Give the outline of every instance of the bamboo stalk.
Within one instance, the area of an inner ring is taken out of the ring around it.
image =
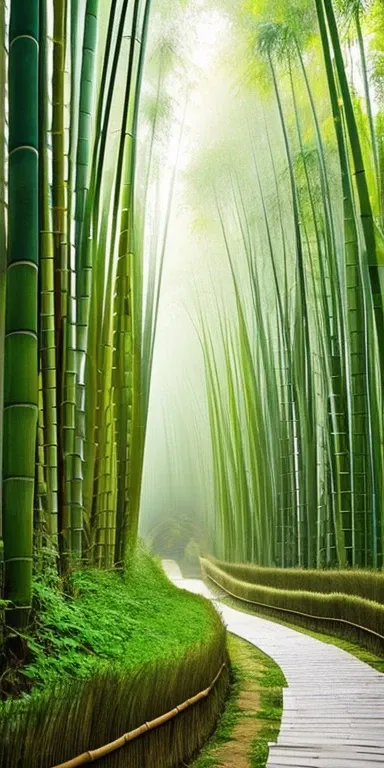
[[[384,303],[380,277],[382,267],[377,249],[373,216],[362,150],[351,93],[347,79],[332,0],[322,0],[326,16],[335,59],[335,63],[344,109],[346,128],[350,144],[353,172],[359,203],[359,212],[362,230],[364,234],[366,253],[372,296],[376,329],[380,342],[378,348],[380,368],[383,387],[384,375],[384,347],[381,342],[384,337]]]
[[[53,35],[52,116],[52,212],[54,243],[54,262],[55,274],[54,279],[57,389],[57,440],[58,462],[58,516],[59,542],[63,563],[68,558],[71,547],[70,508],[67,502],[68,470],[67,463],[65,459],[68,452],[68,432],[65,428],[64,378],[65,368],[64,352],[66,345],[66,322],[68,302],[68,247],[66,234],[67,224],[67,192],[65,184],[65,153],[64,126],[65,58],[66,20],[67,0],[53,0]]]
[[[5,595],[15,606],[9,614],[9,622],[22,625],[27,620],[31,603],[33,514],[38,403],[38,340],[37,336],[38,298],[38,239],[39,235],[38,206],[38,147],[39,1],[33,0],[27,6],[20,0],[13,0],[11,7],[9,69],[9,232],[7,270],[7,290],[5,336],[3,491],[3,513],[5,553]],[[20,226],[20,194],[23,201],[23,227]]]
[[[56,359],[54,273],[54,243],[52,227],[52,215],[49,198],[50,185],[49,181],[50,161],[48,149],[49,133],[49,108],[47,91],[48,85],[48,13],[47,0],[40,0],[40,77],[39,86],[41,95],[40,130],[39,196],[40,234],[40,343],[44,421],[44,435],[45,469],[47,489],[47,524],[52,543],[57,550],[58,542],[58,517],[57,432],[57,390]]]
[[[0,565],[2,569],[3,556],[2,509],[3,505],[2,500],[3,450],[3,409],[4,387],[4,346],[5,324],[6,278],[7,265],[6,242],[6,211],[5,164],[6,141],[4,120],[0,120],[0,127]],[[0,9],[0,110],[5,113],[6,85],[6,4],[2,3]]]

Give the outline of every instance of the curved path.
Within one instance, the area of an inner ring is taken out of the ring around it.
[[[163,566],[168,576],[177,586],[210,598],[222,615],[229,631],[249,641],[275,660],[285,675],[288,687],[284,689],[283,710],[280,732],[277,743],[270,746],[267,768],[375,768],[384,767],[384,675],[336,646],[325,643],[289,628],[252,615],[245,614],[227,606],[213,596],[204,582],[196,579],[184,579],[177,564],[172,561],[163,561]]]

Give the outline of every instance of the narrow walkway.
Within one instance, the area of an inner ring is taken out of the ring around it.
[[[384,675],[339,648],[273,622],[237,611],[223,604],[212,595],[206,585],[200,580],[184,579],[176,563],[172,561],[163,561],[164,568],[169,577],[177,586],[210,598],[222,615],[229,631],[251,642],[276,661],[285,675],[288,685],[284,691],[283,714],[278,742],[270,748],[267,768],[373,768],[384,767]]]

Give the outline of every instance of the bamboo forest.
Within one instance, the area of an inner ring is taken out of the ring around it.
[[[384,764],[384,0],[0,0],[0,768],[72,768],[94,762],[102,768],[371,768]]]

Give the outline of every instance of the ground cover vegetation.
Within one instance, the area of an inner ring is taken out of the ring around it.
[[[178,723],[168,725],[110,757],[104,765],[119,766],[130,765],[176,766],[193,755],[211,733],[225,701],[229,671],[225,631],[217,613],[204,599],[176,589],[165,576],[160,566],[146,552],[139,550],[133,558],[129,574],[124,578],[112,571],[89,569],[75,571],[68,577],[66,592],[57,589],[57,575],[52,571],[51,580],[37,579],[34,583],[34,621],[28,631],[17,633],[24,652],[24,664],[20,660],[20,653],[14,654],[14,664],[6,667],[1,676],[0,733],[0,761],[2,766],[36,766],[49,768],[89,749],[96,749],[147,721],[164,714],[209,685],[217,674],[222,664],[226,665],[209,698],[181,715]],[[77,726],[81,711],[81,729]]]
[[[235,70],[228,48],[221,54],[236,98],[234,108],[226,102],[214,122],[215,139],[197,150],[190,185],[196,179],[207,191],[202,207],[197,192],[190,191],[197,217],[217,243],[221,234],[222,253],[229,267],[226,286],[212,280],[219,313],[215,325],[199,299],[199,335],[204,356],[211,430],[215,497],[213,514],[208,510],[214,554],[223,560],[284,567],[381,567],[383,560],[383,299],[382,286],[383,244],[383,3],[354,0],[296,0],[273,2],[248,0],[235,9],[220,3],[229,20],[231,47],[234,39],[243,53]]]

